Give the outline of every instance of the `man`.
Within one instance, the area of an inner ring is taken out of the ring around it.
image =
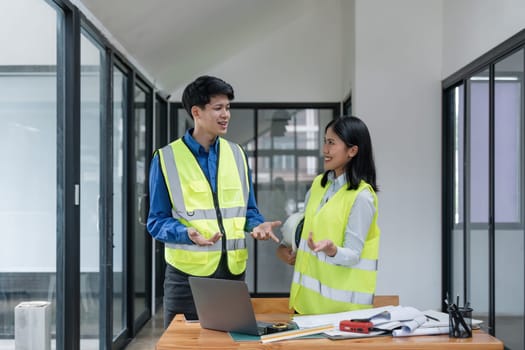
[[[147,226],[149,232],[156,239],[165,243],[165,258],[167,262],[164,287],[164,328],[168,326],[176,314],[183,313],[187,320],[198,319],[187,276],[203,276],[227,279],[244,280],[247,255],[245,232],[250,232],[255,239],[278,241],[272,229],[280,225],[280,221],[266,222],[257,207],[253,192],[253,186],[246,156],[240,146],[221,137],[226,134],[230,118],[230,101],[234,99],[234,91],[230,84],[216,77],[201,76],[185,88],[182,98],[182,104],[194,122],[194,127],[186,131],[185,135],[156,152],[150,166],[150,209]]]

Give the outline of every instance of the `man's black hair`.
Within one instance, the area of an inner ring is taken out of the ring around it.
[[[230,101],[234,99],[234,91],[232,86],[220,78],[204,75],[206,76],[201,76],[187,86],[184,91],[182,97],[182,104],[189,115],[193,118],[191,111],[192,106],[197,106],[202,109],[204,109],[206,104],[210,102],[211,97],[218,95],[226,95]]]

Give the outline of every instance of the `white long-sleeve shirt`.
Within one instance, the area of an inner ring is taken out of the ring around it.
[[[359,260],[367,235],[375,213],[374,198],[371,192],[367,188],[358,194],[352,207],[350,213],[345,230],[345,235],[342,248],[338,246],[335,256],[331,257],[327,256],[325,260],[335,264],[347,266],[355,265]],[[341,188],[347,185],[346,178],[344,173],[335,179],[334,172],[328,173],[329,187],[326,192],[317,211],[319,211],[326,202]],[[306,208],[310,195],[310,191],[308,191],[305,197]]]

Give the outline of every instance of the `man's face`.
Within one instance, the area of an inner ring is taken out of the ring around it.
[[[225,135],[227,131],[229,121],[231,116],[230,113],[230,101],[226,95],[217,95],[211,97],[210,102],[202,109],[196,106],[191,107],[194,118],[196,128],[210,135],[217,136]]]

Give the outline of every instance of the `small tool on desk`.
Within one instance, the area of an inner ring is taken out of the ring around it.
[[[292,325],[286,322],[278,322],[266,327],[265,332],[265,334],[269,334],[286,331],[295,329],[296,328]]]
[[[349,332],[360,333],[368,334],[373,326],[373,323],[368,321],[360,320],[341,320],[340,323],[339,327],[341,331],[345,331]]]

